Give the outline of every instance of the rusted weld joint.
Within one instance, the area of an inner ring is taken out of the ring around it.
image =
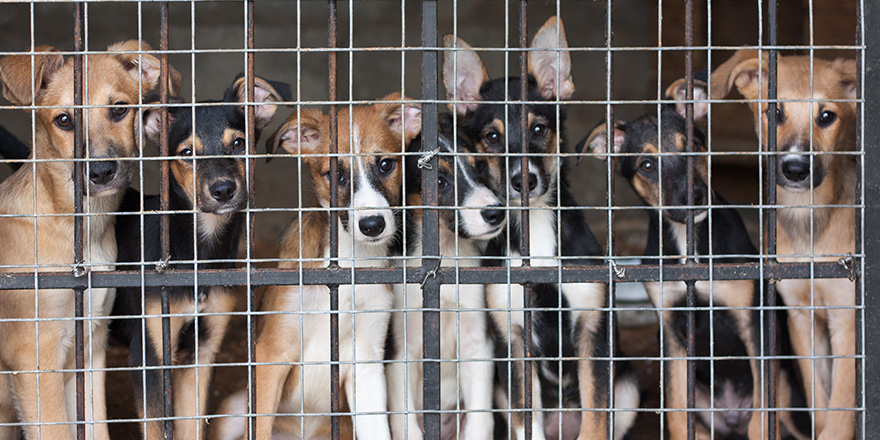
[[[168,270],[169,266],[170,259],[170,255],[168,256],[167,256],[156,264],[155,268],[158,273],[164,273]]]

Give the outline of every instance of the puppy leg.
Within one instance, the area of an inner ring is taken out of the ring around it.
[[[828,403],[828,408],[853,408],[855,404],[855,362],[852,357],[855,353],[855,312],[852,308],[827,309],[830,341],[834,358],[832,362],[831,394]],[[825,429],[820,431],[819,440],[830,440],[835,439],[846,440],[854,438],[855,413],[850,410],[845,411],[827,411]],[[838,306],[853,306],[851,299],[854,295],[843,295],[844,292],[848,293],[852,292],[852,284],[846,281],[830,280],[832,283],[837,282],[837,289],[829,289],[836,298],[842,298],[836,305],[828,298],[832,295],[824,295],[828,304]]]
[[[355,413],[354,420],[356,434],[358,439],[391,440],[391,435],[387,414],[387,392],[384,369],[382,362],[384,355],[384,345],[390,314],[386,312],[359,313],[354,317],[355,353],[356,364],[351,366],[352,378],[344,382],[348,401],[354,403],[352,409]],[[377,295],[376,291],[361,290],[355,295]],[[340,319],[351,319],[346,316]],[[368,415],[362,413],[375,413]]]
[[[107,333],[109,320],[99,319],[92,324],[91,346],[92,348],[91,365],[96,371],[86,373],[87,406],[87,419],[97,422],[93,425],[93,439],[98,440],[109,440],[106,409],[106,387],[105,380]],[[104,310],[109,311],[109,303]],[[107,316],[107,314],[102,314],[101,316]]]
[[[7,424],[13,424],[18,422],[18,418],[17,411],[14,404],[14,397],[11,395],[12,385],[8,375],[0,376],[0,423]],[[14,426],[4,426],[0,428],[0,440],[19,440],[21,431],[20,427]]]
[[[602,410],[607,407],[608,385],[607,380],[596,380],[599,368],[607,368],[606,363],[587,359],[594,355],[595,344],[607,344],[607,340],[601,341],[593,340],[594,332],[601,320],[601,312],[593,311],[578,311],[574,312],[576,323],[576,343],[578,382],[581,406],[585,410],[582,414],[578,440],[587,440],[598,437],[604,437],[607,430],[607,423],[608,413]]]
[[[685,348],[679,345],[674,336],[669,333],[674,329],[671,319],[667,319],[664,330],[664,339],[665,357],[680,358],[666,361],[665,370],[665,385],[666,397],[665,408],[671,410],[666,416],[668,428],[671,440],[682,440],[687,439],[687,413],[681,410],[687,408],[687,362],[684,358],[687,354]],[[672,312],[664,312],[665,316],[670,317]]]
[[[459,349],[463,361],[460,368],[461,374],[461,393],[466,410],[479,412],[468,412],[466,418],[467,422],[463,430],[463,438],[468,440],[491,439],[494,431],[494,416],[490,411],[492,407],[492,390],[494,374],[494,367],[490,361],[476,362],[472,359],[490,359],[493,355],[493,344],[487,333],[486,316],[483,312],[460,312],[460,333],[461,337]],[[461,295],[469,295],[476,298],[476,293],[468,292]]]
[[[394,321],[395,363],[386,365],[386,371],[389,411],[394,412],[410,411],[406,414],[395,414],[389,415],[392,432],[392,437],[396,440],[420,440],[422,436],[422,431],[418,421],[418,416],[413,411],[420,409],[422,405],[416,405],[415,396],[416,391],[422,387],[423,383],[418,362],[423,358],[422,337],[421,313],[406,313],[406,335],[404,335],[404,319],[403,312],[397,312],[393,317]],[[403,308],[403,301],[395,302],[395,308]]]

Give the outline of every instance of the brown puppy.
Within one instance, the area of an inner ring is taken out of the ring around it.
[[[855,250],[854,230],[855,209],[843,206],[854,204],[856,181],[856,163],[853,156],[835,153],[854,151],[856,103],[841,101],[855,99],[857,94],[856,64],[854,60],[833,60],[814,59],[804,56],[779,56],[777,64],[778,85],[777,146],[780,153],[777,169],[778,204],[791,207],[777,209],[777,246],[780,262],[834,261]],[[820,440],[853,438],[855,413],[851,411],[823,411],[827,408],[852,408],[855,404],[855,340],[854,283],[846,279],[816,279],[812,280],[783,280],[777,285],[786,305],[798,307],[822,307],[814,310],[789,310],[789,326],[795,354],[802,357],[834,355],[834,359],[799,359],[809,405],[824,410],[814,413],[815,427]],[[741,50],[712,73],[712,99],[724,98],[734,85],[749,100],[767,99],[768,93],[768,58],[753,50]],[[757,133],[768,133],[766,103],[750,102]],[[765,149],[767,136],[761,136]],[[807,205],[818,206],[811,211]]]
[[[8,56],[0,59],[0,73],[4,96],[13,104],[25,106],[55,106],[37,109],[33,158],[58,160],[25,165],[0,185],[0,241],[5,244],[0,260],[4,272],[28,270],[36,265],[41,271],[70,271],[74,263],[74,161],[74,118],[73,61],[63,57],[52,47],[40,46],[36,50],[47,54],[34,56]],[[75,428],[71,422],[75,413],[74,336],[74,296],[72,290],[42,290],[34,291],[0,291],[0,369],[22,373],[0,377],[0,402],[16,402],[16,406],[0,405],[0,423],[58,423],[44,426],[29,425],[24,428],[27,438],[71,439]],[[138,112],[128,106],[137,103],[159,82],[159,60],[148,54],[122,53],[150,49],[146,43],[128,41],[110,46],[107,54],[89,55],[86,60],[88,75],[84,104],[104,106],[83,110],[89,115],[84,128],[88,150],[86,212],[90,215],[86,221],[85,264],[91,270],[111,270],[117,255],[112,216],[104,213],[116,211],[134,170],[134,162],[117,159],[133,157],[137,154]],[[90,318],[85,331],[85,367],[98,370],[86,374],[85,421],[106,421],[104,387],[105,347],[108,314],[115,295],[115,289],[90,289],[85,292],[86,316]],[[87,438],[108,439],[107,424],[88,425]],[[0,428],[0,439],[18,438],[18,427]],[[172,71],[174,85],[179,85],[180,75]]]

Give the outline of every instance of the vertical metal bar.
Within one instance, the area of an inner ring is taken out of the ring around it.
[[[247,247],[248,269],[250,269],[250,262],[254,255],[254,214],[251,210],[256,207],[255,198],[255,165],[256,147],[257,141],[255,131],[255,109],[253,105],[248,105],[247,110],[248,167],[247,174],[248,204],[247,221]],[[252,313],[256,304],[255,287],[248,286],[247,310],[249,355],[249,377],[250,389],[249,398],[250,406],[247,412],[252,415],[247,418],[251,437],[255,436],[256,418],[252,416],[256,410],[257,393],[256,386],[256,369],[253,365],[256,361],[256,320]],[[254,63],[254,55],[253,51],[255,47],[254,24],[254,0],[247,0],[246,5],[246,60],[247,102],[255,102]]]
[[[687,245],[687,255],[686,264],[691,265],[696,263],[696,242],[693,209],[689,209],[694,205],[694,150],[693,142],[694,138],[693,79],[693,26],[693,0],[687,0],[685,4],[685,46],[689,49],[685,51],[686,98],[686,114],[687,192],[687,203],[688,207],[686,221]],[[696,415],[694,411],[695,405],[695,375],[696,361],[693,359],[695,355],[695,309],[696,303],[695,280],[686,280],[687,328],[687,391],[687,436],[689,440],[694,440],[696,436]]]
[[[329,111],[330,149],[330,175],[334,177],[330,179],[330,268],[335,269],[339,267],[338,256],[338,214],[336,210],[338,203],[337,179],[338,169],[338,159],[336,155],[338,148],[338,125],[337,86],[337,55],[334,49],[337,47],[337,9],[336,0],[328,0],[328,45],[331,50],[328,54],[329,86],[329,99],[331,103]],[[338,298],[339,288],[338,284],[328,285],[330,292],[330,327],[331,391],[331,412],[335,415],[331,415],[331,436],[333,440],[338,440],[340,436],[339,416],[335,414],[341,411],[339,392],[339,318],[338,314],[339,304]]]
[[[173,414],[171,370],[167,368],[171,365],[171,349],[170,308],[168,293],[168,288],[160,288],[162,339],[162,368],[164,430],[167,439],[173,439],[173,422],[171,418]],[[161,157],[165,158],[169,156],[168,121],[167,109],[165,105],[168,101],[169,69],[167,57],[169,24],[168,19],[168,2],[161,2],[160,7],[160,80],[161,123],[159,153]],[[167,212],[170,208],[169,202],[170,176],[170,165],[167,159],[162,159],[160,169],[160,207],[162,212]],[[161,214],[160,219],[160,242],[162,262],[168,262],[170,258],[169,218],[167,214]]]
[[[85,129],[83,116],[87,113],[82,107],[85,93],[84,86],[84,57],[82,53],[85,48],[85,4],[76,2],[74,9],[74,49],[77,53],[74,57],[74,179],[74,247],[75,264],[74,273],[79,276],[85,275],[83,250],[84,230],[83,220],[85,184],[84,177],[84,168],[85,162],[81,160],[86,157]],[[85,416],[84,337],[84,323],[82,319],[84,315],[84,288],[75,288],[75,337],[76,427],[76,435],[78,440],[85,440]]]
[[[880,40],[880,3],[868,0],[862,0],[861,5],[862,11],[863,43],[874,42],[875,44],[867,44],[865,49],[863,85],[880,84],[880,45],[876,44]],[[874,304],[874,307],[864,307],[864,332],[865,350],[864,377],[871,378],[880,377],[880,307],[875,307],[880,300],[880,290],[876,288],[864,289],[864,304]],[[864,87],[863,92],[864,105],[863,142],[861,146],[880,144],[880,87]],[[864,425],[864,438],[880,432],[880,380],[864,380],[864,391],[865,416]],[[864,246],[865,257],[864,261],[863,282],[865,286],[880,286],[880,238],[876,233],[866,238]],[[865,226],[874,230],[880,227],[880,198],[867,196],[864,200],[865,206]],[[880,173],[863,173],[865,194],[878,194],[880,190]],[[867,170],[880,166],[880,154],[865,152],[862,166]]]
[[[613,144],[614,140],[614,115],[613,106],[609,104],[613,97],[613,77],[612,73],[613,63],[613,34],[612,30],[613,16],[613,0],[607,0],[605,8],[605,64],[606,68],[605,75],[607,94],[606,99],[609,103],[606,109],[606,133],[612,133],[607,138],[606,152],[614,152]],[[616,204],[615,189],[615,176],[613,166],[613,158],[609,156],[606,165],[607,178],[606,183],[608,198],[608,232],[607,253],[609,257],[613,256],[615,239],[614,224],[616,210],[610,209]],[[614,277],[609,274],[609,280],[607,294],[609,308],[607,323],[609,330],[608,335],[609,353],[613,359],[615,354],[614,333],[616,329],[613,310],[615,306],[614,291],[616,287]],[[613,362],[609,361],[606,365],[607,371],[609,393],[606,406],[610,409],[613,405],[613,383],[614,379],[613,372]],[[607,415],[607,427],[606,438],[614,438],[613,412],[609,411]]]
[[[865,393],[863,380],[865,357],[858,357],[859,354],[867,355],[864,349],[864,336],[862,327],[864,320],[863,311],[860,310],[864,303],[862,299],[863,291],[863,279],[855,279],[855,296],[854,303],[856,308],[854,312],[856,321],[855,350],[857,357],[855,361],[856,393],[856,406],[863,406]],[[857,157],[856,176],[856,187],[855,202],[856,206],[861,206],[864,202],[863,193],[864,187],[862,167],[865,163],[863,111],[863,104],[859,102],[856,106],[856,151],[862,154]],[[855,218],[855,255],[862,255],[864,251],[863,234],[863,222],[864,208],[857,208]],[[857,71],[857,98],[864,98],[864,90],[862,86],[865,57],[864,50],[860,49],[856,52]],[[864,43],[864,11],[861,5],[857,5],[857,20],[856,45],[861,47]],[[865,411],[856,411],[856,421],[855,438],[860,439],[867,438],[864,429]],[[856,266],[864,263],[863,257],[852,262],[856,270],[863,274],[865,268]]]
[[[424,378],[423,399],[425,438],[429,440],[440,440],[440,362],[440,340],[435,336],[440,334],[440,293],[441,279],[435,275],[440,264],[439,255],[439,212],[435,209],[423,209],[422,245],[423,249],[422,268],[424,282],[422,286],[423,302],[423,338],[424,354],[423,374]],[[422,110],[423,152],[436,151],[438,143],[438,112],[439,84],[438,71],[439,53],[437,46],[438,5],[436,0],[424,0],[421,5],[422,21],[422,60],[421,70],[423,106]],[[438,206],[437,170],[438,166],[436,155],[430,159],[430,165],[422,169],[423,206]]]
[[[768,265],[775,265],[777,249],[776,240],[776,211],[774,207],[777,202],[776,173],[776,140],[777,132],[776,127],[777,89],[777,52],[775,48],[777,44],[777,0],[768,0],[768,42],[771,47],[769,51],[768,106],[768,129],[766,134],[768,148],[767,185],[767,194],[768,204],[772,207],[768,210],[766,230],[769,260]],[[777,407],[776,380],[778,376],[779,361],[773,358],[777,353],[776,310],[776,283],[770,282],[765,292],[766,296],[764,301],[767,333],[767,346],[764,355],[766,360],[764,371],[767,382],[766,386],[767,392],[766,407],[771,409],[767,413],[767,438],[776,438],[776,424],[777,413],[772,409]]]

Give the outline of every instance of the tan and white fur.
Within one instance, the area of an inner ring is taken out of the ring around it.
[[[57,160],[24,165],[0,185],[0,214],[8,217],[0,219],[0,242],[5,243],[0,262],[3,272],[19,272],[35,265],[43,272],[70,272],[75,262],[74,249],[74,150],[74,61],[59,54],[53,47],[37,46],[38,56],[17,55],[0,58],[0,77],[5,98],[17,106],[57,106],[35,109],[35,135],[32,158]],[[66,289],[0,291],[0,369],[18,373],[0,376],[0,423],[30,423],[23,428],[26,438],[74,439],[76,414],[74,292]],[[123,159],[137,156],[138,110],[130,108],[159,83],[160,62],[155,56],[130,52],[150,49],[147,44],[132,40],[108,46],[108,52],[84,57],[88,75],[82,103],[99,107],[84,109],[82,125],[87,152],[85,206],[84,266],[92,271],[113,270],[117,252],[112,212],[117,210],[134,171],[134,163]],[[84,367],[95,370],[85,373],[85,402],[86,439],[107,439],[104,378],[107,319],[116,289],[91,288],[84,291]],[[0,427],[0,439],[19,439],[19,427]],[[181,77],[172,71],[172,93]]]
[[[857,69],[855,60],[827,60],[802,56],[779,56],[777,60],[777,95],[779,100],[777,118],[777,204],[785,207],[777,209],[777,254],[780,262],[833,262],[855,250],[855,209],[843,205],[854,205],[856,182],[856,162],[854,156],[833,153],[856,151],[856,104],[852,100],[857,97]],[[855,413],[851,411],[834,411],[835,408],[851,408],[855,406],[855,299],[854,283],[848,279],[780,280],[778,290],[788,306],[821,308],[789,310],[789,325],[794,350],[798,356],[809,405],[821,410],[814,413],[815,429],[819,440],[854,438]],[[711,77],[711,95],[714,100],[724,98],[734,85],[745,98],[751,100],[768,99],[769,59],[753,50],[741,50],[714,71]],[[754,117],[755,127],[766,149],[768,126],[767,103],[749,102]],[[812,356],[827,358],[808,359]]]
[[[398,237],[399,221],[393,210],[402,204],[402,170],[400,153],[421,130],[421,108],[411,103],[402,104],[400,93],[383,98],[386,102],[340,110],[338,114],[338,153],[354,155],[338,158],[338,175],[329,176],[329,117],[312,109],[293,114],[268,141],[269,149],[280,147],[294,154],[300,154],[310,171],[321,207],[329,208],[330,178],[337,179],[339,207],[348,208],[339,213],[339,267],[386,267],[390,246]],[[264,295],[261,312],[271,312],[261,319],[256,354],[257,363],[284,363],[256,366],[257,395],[256,410],[258,414],[302,413],[306,416],[258,416],[256,424],[256,439],[284,438],[326,439],[331,436],[329,416],[307,415],[331,412],[330,367],[330,295],[327,286],[278,286],[269,288]],[[342,438],[390,440],[383,359],[386,335],[393,298],[391,286],[364,284],[354,285],[339,286],[339,340],[341,405],[356,413],[352,421],[342,420]],[[321,268],[330,265],[329,216],[328,211],[308,211],[288,229],[282,242],[279,268]],[[246,429],[244,418],[223,418],[219,423],[216,438],[228,439],[241,438]],[[225,401],[220,412],[230,414],[244,412],[246,392],[239,392]]]

